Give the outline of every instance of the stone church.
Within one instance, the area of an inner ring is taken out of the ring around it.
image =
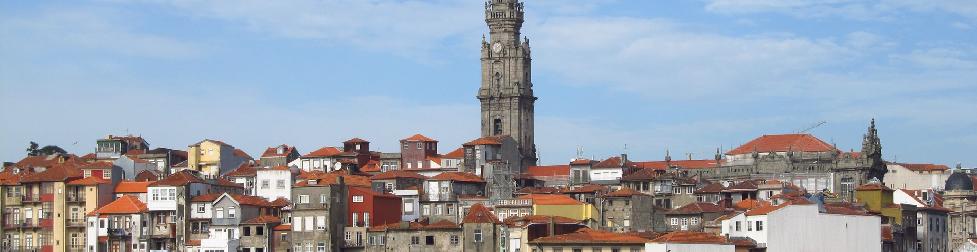
[[[524,3],[517,0],[487,0],[485,4],[485,20],[489,28],[489,35],[487,39],[483,37],[481,48],[481,84],[477,96],[481,106],[481,134],[482,138],[511,139],[517,156],[512,158],[488,157],[496,162],[486,162],[485,166],[478,168],[491,190],[497,192],[508,192],[514,191],[513,175],[522,174],[528,166],[535,165],[537,160],[534,138],[534,104],[537,99],[533,92],[531,78],[531,52],[528,39],[521,37],[521,30],[524,20]],[[498,193],[493,195],[506,195]]]

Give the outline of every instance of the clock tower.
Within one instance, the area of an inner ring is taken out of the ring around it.
[[[481,133],[482,137],[506,135],[514,139],[522,160],[520,169],[536,164],[536,150],[534,142],[534,104],[537,99],[533,93],[531,78],[531,61],[529,39],[520,39],[520,32],[524,19],[524,4],[519,0],[486,0],[485,5],[485,19],[490,31],[488,41],[483,37],[481,49],[481,62],[482,78],[477,97],[481,105]]]

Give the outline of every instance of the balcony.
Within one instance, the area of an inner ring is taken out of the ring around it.
[[[36,194],[32,195],[23,195],[21,201],[24,202],[39,202],[40,200],[40,195]]]
[[[37,227],[38,227],[38,223],[32,219],[28,218],[30,219],[25,219],[21,226],[22,227],[30,228]]]
[[[358,241],[350,240],[345,240],[343,244],[344,248],[356,248],[363,247],[364,245],[362,241],[363,240]]]
[[[85,227],[85,221],[82,219],[69,219],[66,221],[66,225],[69,227]]]
[[[66,196],[66,201],[69,202],[85,202],[86,198],[84,194],[80,194],[74,195],[70,194]]]
[[[119,228],[112,228],[108,229],[108,236],[111,237],[130,237],[133,235],[132,234],[131,230],[127,229]]]

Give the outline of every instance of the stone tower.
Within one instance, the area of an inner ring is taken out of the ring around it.
[[[863,138],[863,143],[861,152],[861,156],[866,159],[866,165],[868,169],[866,179],[876,178],[882,182],[887,171],[886,165],[882,158],[882,149],[874,119],[872,119],[869,128]]]
[[[521,168],[534,165],[536,161],[536,150],[534,142],[534,104],[537,98],[533,93],[531,79],[531,59],[528,39],[520,40],[520,32],[524,19],[524,4],[518,0],[486,0],[485,5],[485,19],[491,33],[487,41],[483,38],[481,50],[482,83],[477,96],[481,105],[481,133],[483,137],[489,136],[508,135],[515,140],[522,158]]]

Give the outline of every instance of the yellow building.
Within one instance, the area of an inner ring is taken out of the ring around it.
[[[865,204],[865,209],[871,212],[880,214],[885,220],[883,223],[893,223],[901,225],[903,220],[902,215],[902,210],[899,205],[893,204],[893,190],[875,181],[867,183],[856,188],[855,197],[857,202]]]
[[[237,168],[243,163],[253,159],[244,152],[230,145],[220,141],[206,139],[202,141],[191,145],[190,144],[187,153],[188,157],[187,164],[188,169],[200,172],[204,176],[210,178],[215,178]]]
[[[533,203],[532,207],[533,211],[533,215],[560,216],[589,223],[596,220],[597,211],[595,207],[591,204],[584,203],[576,200],[568,196],[560,194],[529,194],[519,197],[519,199],[531,199]]]

